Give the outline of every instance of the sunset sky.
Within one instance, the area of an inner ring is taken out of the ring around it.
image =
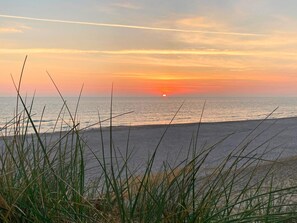
[[[62,1],[56,0],[46,1],[0,0],[0,96],[7,96],[15,94],[10,74],[18,78],[24,58],[28,56],[21,92],[31,94],[36,90],[38,95],[57,95],[45,71],[49,72],[65,95],[77,95],[84,82],[84,95],[100,96],[109,94],[113,82],[115,94],[126,96],[156,96],[164,94],[178,96],[213,95],[239,96],[243,95],[260,96],[297,96],[297,0],[195,0],[133,0],[80,0]]]

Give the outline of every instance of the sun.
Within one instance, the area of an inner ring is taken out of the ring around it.
[[[165,93],[161,96],[163,97],[167,97],[167,95]]]

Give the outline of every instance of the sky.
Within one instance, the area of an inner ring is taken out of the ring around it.
[[[83,94],[89,96],[105,96],[110,94],[113,84],[114,94],[121,96],[160,96],[164,94],[171,96],[297,96],[297,0],[277,0],[151,0],[53,0],[49,1],[21,0],[0,0],[0,96],[9,96],[15,94],[12,78],[18,80],[25,56],[28,56],[21,89],[22,93],[44,96],[58,95],[47,73],[51,74],[63,95],[78,95],[83,84],[84,86]]]

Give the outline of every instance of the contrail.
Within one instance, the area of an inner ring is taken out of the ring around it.
[[[39,18],[29,17],[19,16],[0,14],[0,17],[4,18],[17,19],[34,21],[51,22],[55,23],[74,24],[80,25],[97,26],[103,27],[120,28],[136,29],[145,30],[160,31],[188,33],[196,33],[207,34],[224,35],[245,36],[264,36],[264,34],[249,33],[229,32],[209,31],[195,30],[183,29],[165,28],[157,27],[143,26],[131,25],[119,24],[107,23],[87,22],[77,21],[63,20],[51,19]]]

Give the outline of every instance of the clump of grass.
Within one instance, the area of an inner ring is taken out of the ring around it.
[[[233,149],[220,164],[216,166],[208,174],[203,174],[208,157],[224,139],[208,147],[197,148],[197,141],[199,133],[199,124],[188,151],[188,156],[184,161],[175,166],[165,163],[159,173],[154,172],[153,167],[158,148],[171,123],[166,128],[148,161],[143,172],[137,174],[129,168],[130,154],[119,154],[112,144],[112,106],[110,117],[110,148],[104,148],[100,116],[99,117],[99,133],[102,143],[99,147],[102,151],[102,156],[97,155],[84,139],[83,132],[79,127],[76,116],[77,108],[73,115],[59,90],[53,81],[64,104],[56,121],[55,134],[42,134],[32,119],[32,109],[34,105],[34,98],[28,103],[20,94],[21,78],[19,84],[15,85],[18,99],[16,107],[15,117],[1,129],[2,139],[0,162],[0,222],[293,222],[297,219],[296,204],[297,187],[293,184],[289,186],[275,186],[271,168],[267,170],[261,179],[257,178],[257,171],[267,151],[259,155],[253,155],[257,148],[252,151],[246,149],[251,142],[245,139],[240,147]],[[87,180],[86,176],[89,171],[86,167],[86,150],[90,150],[99,166],[97,172],[96,180]],[[66,115],[70,118],[70,124],[65,123]],[[12,136],[5,135],[8,131],[13,131]],[[33,128],[34,134],[29,134],[29,128]],[[68,125],[68,131],[64,131],[64,125]],[[127,139],[129,145],[129,135]]]

